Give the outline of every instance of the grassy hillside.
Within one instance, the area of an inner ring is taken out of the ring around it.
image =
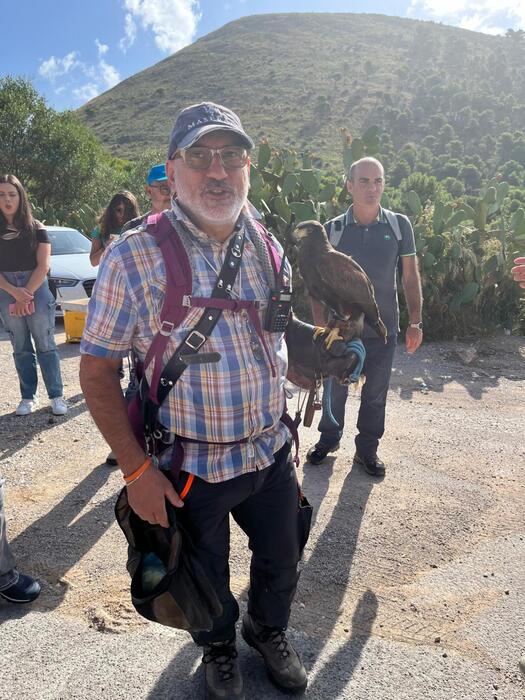
[[[425,137],[440,138],[448,143],[457,139],[469,150],[469,143],[477,143],[482,136],[498,137],[502,131],[521,128],[525,120],[525,41],[502,37],[495,37],[428,22],[368,14],[273,14],[247,17],[224,26],[150,68],[126,80],[81,108],[78,114],[112,152],[122,157],[135,156],[148,147],[164,147],[177,110],[201,99],[225,103],[239,112],[249,133],[257,140],[268,136],[273,144],[311,151],[330,163],[340,163],[340,127],[344,126],[357,135],[374,123],[390,133],[394,146],[400,147],[408,141],[424,144]],[[446,124],[452,131],[441,132]]]

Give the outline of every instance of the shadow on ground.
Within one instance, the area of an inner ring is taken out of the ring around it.
[[[87,410],[83,393],[67,398],[69,409],[65,416],[53,416],[48,405],[43,406],[28,416],[17,416],[14,412],[0,416],[0,433],[2,437],[2,445],[0,449],[0,461],[9,458],[25,447],[38,435],[53,429],[57,424],[66,422],[76,417]]]
[[[104,464],[97,467],[53,508],[46,514],[35,521],[10,542],[19,569],[38,578],[43,585],[42,594],[31,607],[41,611],[48,611],[57,607],[62,601],[70,586],[64,578],[67,573],[94,545],[113,523],[113,506],[115,495],[93,505],[97,493],[106,483],[112,472]],[[24,614],[24,610],[15,611],[10,604],[0,604],[0,622]],[[89,508],[81,514],[88,504]]]
[[[513,381],[523,381],[525,377],[525,339],[518,336],[506,336],[501,338],[479,339],[471,342],[463,341],[424,344],[413,356],[407,354],[400,338],[396,352],[390,389],[397,392],[402,400],[410,400],[418,393],[429,394],[443,392],[445,385],[454,382],[461,384],[471,397],[480,401],[488,391],[498,386],[502,379]]]
[[[180,649],[158,679],[154,687],[147,696],[146,700],[173,700],[177,698],[195,698],[204,696],[202,676],[200,672],[193,674],[193,668],[201,655],[199,649],[191,640]]]

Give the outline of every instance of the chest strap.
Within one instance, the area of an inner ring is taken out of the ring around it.
[[[163,367],[163,357],[172,332],[177,326],[176,320],[180,312],[176,306],[180,300],[176,298],[168,277],[172,277],[175,252],[174,248],[163,250],[163,246],[170,245],[175,240],[174,236],[165,237],[159,242],[167,270],[167,280],[164,303],[161,316],[161,326],[146,355],[144,363],[144,370],[154,361],[153,372],[149,389],[149,400],[159,408],[171,389],[188,365],[181,357],[197,353],[204,344],[216,325],[224,309],[238,304],[237,300],[231,300],[231,291],[241,262],[245,239],[243,232],[236,232],[232,238],[228,247],[225,258],[210,299],[194,329],[188,333],[167,364]]]

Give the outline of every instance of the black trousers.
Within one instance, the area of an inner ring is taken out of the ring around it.
[[[269,467],[220,483],[209,483],[196,477],[185,499],[184,507],[177,511],[177,516],[191,536],[201,563],[223,606],[223,614],[215,620],[211,632],[201,632],[191,635],[199,645],[230,639],[235,636],[235,624],[239,616],[239,607],[230,589],[229,555],[230,551],[230,513],[248,537],[251,552],[250,583],[248,610],[257,621],[266,626],[286,628],[298,579],[297,567],[300,557],[298,530],[298,497],[296,473],[290,454],[289,443],[275,454],[275,463]],[[176,487],[181,492],[188,475],[182,471]]]

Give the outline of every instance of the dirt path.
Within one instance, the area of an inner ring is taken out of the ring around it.
[[[487,696],[460,694],[461,680],[429,698],[520,698],[523,687],[515,663],[525,648],[525,517],[524,513],[525,421],[525,338],[506,337],[490,341],[425,345],[414,358],[398,351],[389,401],[387,431],[380,450],[389,470],[381,483],[352,468],[353,428],[358,401],[356,396],[349,397],[348,430],[341,450],[324,465],[302,467],[303,487],[316,510],[316,520],[307,549],[292,619],[293,628],[314,642],[309,661],[312,668],[324,645],[335,644],[341,653],[351,645],[353,662],[345,661],[341,681],[332,670],[339,667],[337,653],[317,675],[309,696],[351,698],[349,683],[366,646],[374,642],[397,643],[439,654],[445,664],[452,656],[490,671],[498,689],[486,687]],[[121,483],[118,472],[103,465],[108,450],[89,417],[78,383],[78,345],[66,345],[60,327],[57,332],[71,413],[65,418],[52,418],[45,403],[34,415],[21,419],[13,413],[19,398],[9,343],[0,334],[0,364],[3,387],[0,396],[0,472],[7,481],[7,509],[10,537],[21,569],[37,574],[45,589],[34,609],[59,619],[67,619],[99,631],[126,634],[152,627],[136,615],[130,605],[122,535],[113,521],[112,507]],[[248,558],[243,535],[234,529],[232,551],[232,588],[244,599],[248,580]],[[302,430],[302,454],[318,439],[315,427]],[[371,697],[406,697],[391,689]],[[319,689],[331,668],[330,693]],[[0,605],[0,623],[8,606]],[[49,694],[44,697],[81,697]]]

